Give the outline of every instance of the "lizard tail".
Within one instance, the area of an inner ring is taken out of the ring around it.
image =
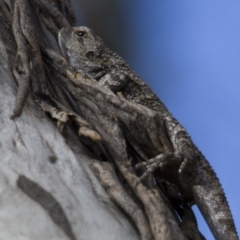
[[[196,178],[197,179],[193,187],[193,196],[195,201],[212,232],[216,240],[239,240],[236,229],[230,209],[225,195],[221,185],[215,173],[209,163],[205,160],[206,161],[200,161],[202,166],[199,166]]]

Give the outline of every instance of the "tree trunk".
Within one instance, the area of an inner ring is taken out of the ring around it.
[[[9,119],[14,107],[17,90],[17,86],[13,78],[8,61],[11,57],[6,50],[2,41],[0,41],[0,100],[1,104],[0,119],[0,170],[0,239],[35,239],[84,239],[88,240],[93,239],[140,239],[137,231],[127,216],[110,200],[105,191],[88,167],[92,160],[84,146],[70,136],[64,138],[59,132],[52,120],[35,105],[31,96],[29,96],[21,116],[13,120]]]

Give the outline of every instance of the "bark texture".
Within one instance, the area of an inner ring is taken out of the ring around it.
[[[137,231],[129,219],[110,199],[88,166],[93,160],[82,145],[72,137],[62,136],[52,120],[37,106],[29,95],[21,116],[13,120],[10,120],[17,92],[17,86],[7,61],[13,58],[0,40],[0,160],[0,239],[14,239],[23,240],[32,239],[36,240],[49,239],[121,239],[140,239]],[[51,216],[44,206],[25,193],[36,188],[37,184],[42,190],[35,194],[44,194],[52,208],[55,208],[59,221],[53,221],[54,216]],[[26,184],[24,193],[16,184]],[[73,233],[71,233],[66,225],[66,218]],[[60,205],[65,218],[59,210]],[[18,176],[25,176],[25,180]],[[50,34],[45,36],[51,38]],[[31,185],[33,181],[36,185]]]

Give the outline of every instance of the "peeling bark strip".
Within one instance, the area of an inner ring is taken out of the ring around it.
[[[14,6],[13,29],[14,34],[18,49],[17,52],[16,59],[14,64],[13,73],[18,83],[18,92],[14,109],[11,118],[14,118],[20,116],[25,103],[29,93],[30,87],[30,80],[32,80],[32,90],[33,94],[48,94],[48,90],[46,86],[46,79],[41,56],[39,43],[35,32],[35,28],[33,19],[29,4],[27,0],[16,0]]]
[[[119,205],[130,217],[135,224],[139,231],[141,240],[152,240],[153,238],[148,221],[145,215],[143,210],[139,207],[127,193],[119,181],[116,175],[115,171],[111,163],[95,161],[89,166],[102,185],[106,190],[109,197]]]
[[[35,201],[39,203],[47,212],[55,224],[59,226],[65,233],[69,238],[71,240],[76,240],[76,238],[71,228],[71,226],[61,206],[58,202],[52,195],[37,184],[26,177],[22,175],[20,175],[17,181],[17,186],[27,195]]]
[[[11,119],[20,116],[30,90],[30,82],[32,86],[31,91],[36,101],[41,96],[45,96],[51,99],[44,70],[40,49],[39,39],[37,38],[35,22],[31,12],[31,9],[28,0],[16,0],[14,5],[13,22],[13,31],[18,50],[17,51],[15,62],[13,68],[13,72],[18,84],[18,91],[13,112]],[[70,26],[70,24],[57,7],[49,1],[45,0],[33,0],[39,9],[39,16],[41,16],[48,29],[52,30],[54,35],[63,27]],[[66,0],[65,3],[59,4],[65,6],[65,13],[70,19],[74,19],[70,3]]]
[[[22,111],[30,90],[30,70],[28,53],[27,48],[27,42],[23,34],[21,27],[21,23],[26,24],[25,20],[29,21],[30,16],[29,15],[29,9],[28,11],[29,6],[27,6],[25,1],[19,3],[23,3],[22,8],[27,11],[24,13],[27,15],[22,18],[21,17],[23,14],[23,10],[20,14],[20,11],[18,1],[16,1],[14,6],[13,25],[13,30],[18,49],[17,52],[16,57],[13,68],[13,74],[18,84],[18,91],[15,103],[15,107],[12,114],[11,118],[13,118],[21,115]]]

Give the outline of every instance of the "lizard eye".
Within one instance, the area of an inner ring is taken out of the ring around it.
[[[84,37],[86,34],[86,32],[84,31],[77,31],[75,32],[78,37]]]

